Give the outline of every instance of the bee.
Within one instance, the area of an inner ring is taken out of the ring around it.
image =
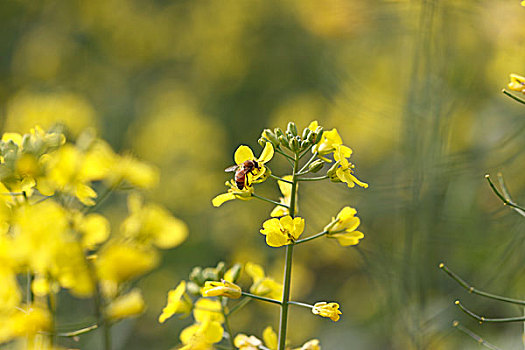
[[[253,170],[257,169],[258,170],[261,168],[258,162],[254,160],[246,160],[245,162],[239,165],[234,165],[229,167],[225,169],[225,172],[235,172],[235,177],[234,175],[235,182],[239,190],[241,190],[246,187],[247,177],[249,173],[253,175]]]

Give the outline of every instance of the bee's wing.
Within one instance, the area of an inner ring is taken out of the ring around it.
[[[234,166],[231,166],[225,169],[224,171],[227,172],[235,172],[238,168],[240,166],[236,165],[232,165]]]

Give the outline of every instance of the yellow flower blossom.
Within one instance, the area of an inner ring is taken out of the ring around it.
[[[263,338],[264,342],[252,335],[248,336],[242,333],[238,334],[234,339],[234,346],[240,350],[259,350],[263,343],[266,349],[272,350],[276,350],[278,340],[277,335],[273,329],[268,325],[263,332]]]
[[[7,325],[8,329],[6,333],[10,336],[6,340],[18,337],[31,337],[42,331],[49,331],[52,325],[52,317],[48,310],[42,308],[35,305],[27,305],[16,309],[9,317]]]
[[[282,295],[282,284],[278,283],[270,277],[266,277],[263,269],[260,265],[250,262],[246,264],[245,269],[246,273],[252,278],[253,282],[250,288],[250,292],[257,295],[263,296],[274,299],[280,299]]]
[[[222,282],[210,281],[206,281],[204,286],[201,291],[202,295],[206,297],[222,296],[233,299],[238,299],[242,294],[241,288],[237,285],[225,280],[220,281]]]
[[[263,334],[263,339],[266,347],[271,350],[277,350],[278,344],[278,338],[276,332],[271,328],[273,327],[269,326],[264,329]]]
[[[307,342],[300,348],[294,349],[297,350],[321,350],[320,344],[319,340],[315,339],[313,339]]]
[[[195,302],[195,305],[193,311],[193,316],[196,321],[197,322],[201,323],[208,319],[213,320],[211,321],[216,321],[222,324],[224,321],[224,316],[222,313],[222,308],[221,304],[218,300],[214,300],[202,298]]]
[[[340,318],[339,314],[343,314],[342,313],[339,309],[339,304],[338,304],[334,302],[329,303],[325,302],[317,302],[312,309],[312,313],[316,315],[320,315],[320,316],[329,318],[334,322],[339,320]]]
[[[220,322],[207,319],[200,323],[196,323],[184,329],[180,334],[180,339],[184,346],[180,349],[189,350],[213,350],[213,344],[221,341],[223,336],[224,330]]]
[[[120,296],[111,302],[107,307],[105,311],[107,318],[112,321],[116,321],[122,319],[131,317],[135,317],[141,314],[145,309],[145,303],[141,291],[138,289],[133,289],[133,290],[124,295]]]
[[[229,188],[227,193],[220,194],[212,199],[212,203],[214,207],[220,207],[224,202],[236,199],[247,200],[252,199],[252,195],[255,189],[251,186],[249,187],[245,187],[241,190],[238,189],[234,181],[230,180],[224,184]]]
[[[96,213],[92,213],[85,216],[79,212],[74,213],[73,221],[75,229],[82,234],[81,243],[84,248],[92,250],[98,245],[106,241],[110,233],[110,225],[107,219],[103,216]]]
[[[281,192],[283,196],[280,199],[280,203],[285,205],[290,206],[292,187],[290,183],[278,180],[278,185]],[[274,208],[270,214],[271,217],[279,217],[289,215],[289,211],[288,208],[279,205]],[[293,180],[293,176],[287,175],[282,178],[289,181]],[[298,210],[297,203],[296,204],[295,211],[297,214]]]
[[[154,204],[144,204],[142,198],[135,194],[128,196],[128,206],[130,214],[123,222],[121,226],[121,236],[147,245],[152,244],[162,249],[172,248],[181,244],[186,238],[188,234],[188,228],[184,222],[172,216],[170,212],[161,206]]]
[[[163,309],[161,314],[158,319],[159,323],[163,323],[177,313],[188,314],[190,313],[192,306],[191,301],[186,294],[186,281],[181,281],[176,288],[168,292],[168,296],[167,305]]]
[[[263,181],[263,176],[268,169],[263,165],[268,162],[272,159],[274,154],[274,150],[273,146],[270,142],[266,142],[263,150],[260,156],[256,159],[250,147],[243,145],[238,147],[234,154],[234,161],[237,166],[242,166],[247,161],[251,161],[257,164],[251,171],[246,174],[246,179],[245,186],[247,187],[254,183]]]
[[[266,235],[266,241],[269,246],[278,247],[293,243],[302,233],[304,229],[304,219],[299,217],[293,218],[288,215],[279,219],[273,218],[268,220],[263,223],[263,228],[259,231],[264,235]]]
[[[510,90],[525,93],[525,77],[520,76],[516,74],[510,74],[509,79],[510,77],[510,82],[508,83],[508,87]]]
[[[336,238],[341,246],[348,246],[357,245],[360,239],[364,238],[364,234],[361,232],[356,230],[360,223],[360,219],[356,216],[357,212],[356,209],[346,206],[338,214],[336,218],[333,218],[331,223],[325,227],[325,231],[328,231],[327,237],[332,238]]]
[[[329,174],[330,178],[346,183],[348,187],[353,188],[356,184],[361,187],[365,188],[369,185],[357,179],[353,174],[353,169],[355,166],[349,162],[345,155],[344,150],[341,146],[336,146],[334,153],[334,158],[337,162],[337,166],[336,170],[334,174]]]
[[[317,144],[313,146],[312,151],[314,153],[318,153],[323,160],[330,162],[330,160],[321,156],[329,154],[335,151],[337,146],[339,146],[339,148],[345,157],[350,157],[353,151],[348,147],[343,145],[342,138],[334,127],[332,130],[323,132],[321,139]],[[314,131],[318,128],[318,121],[312,121],[308,127],[310,130]]]
[[[115,186],[122,181],[126,181],[133,186],[140,188],[145,188],[147,189],[155,187],[159,181],[159,174],[157,169],[151,165],[145,163],[136,159],[130,155],[124,155],[124,156],[116,158],[116,161],[112,168],[107,180],[111,186]]]

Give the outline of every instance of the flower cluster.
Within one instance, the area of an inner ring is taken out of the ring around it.
[[[0,264],[1,285],[0,290],[0,343],[13,341],[29,347],[37,340],[45,344],[52,343],[55,331],[54,308],[59,291],[64,289],[77,298],[93,298],[97,309],[95,313],[97,323],[87,329],[104,328],[107,335],[111,325],[118,320],[138,315],[144,310],[145,304],[139,288],[130,289],[130,282],[154,268],[159,262],[158,249],[169,249],[181,244],[187,236],[187,227],[182,221],[174,217],[165,209],[155,204],[145,202],[136,190],[152,188],[159,178],[156,169],[128,155],[121,156],[115,153],[108,144],[88,131],[80,134],[74,143],[68,142],[59,127],[46,131],[36,125],[28,134],[4,133],[0,142]],[[113,192],[121,189],[135,189],[128,197],[129,214],[114,233],[108,219],[96,210],[99,204]]]
[[[315,120],[309,126],[299,133],[294,123],[289,123],[285,132],[280,128],[264,130],[259,142],[263,149],[257,159],[249,146],[240,145],[234,155],[235,165],[225,170],[235,174],[227,183],[228,191],[215,197],[211,202],[216,208],[229,200],[239,199],[243,200],[258,199],[275,205],[269,218],[262,223],[261,234],[265,236],[266,244],[274,248],[284,248],[286,257],[282,284],[266,275],[262,266],[250,262],[245,264],[243,269],[237,264],[227,271],[221,262],[216,268],[196,268],[191,272],[189,283],[183,282],[168,294],[168,302],[159,319],[161,323],[176,313],[187,314],[193,306],[194,324],[182,331],[180,338],[184,349],[212,349],[216,346],[246,350],[290,350],[286,343],[288,307],[292,305],[310,308],[312,314],[338,321],[342,313],[337,302],[318,302],[313,305],[290,300],[292,253],[295,246],[323,237],[336,240],[342,246],[356,246],[365,235],[357,229],[360,224],[356,209],[346,206],[319,232],[303,237],[306,220],[298,215],[298,183],[327,180],[344,183],[350,188],[357,186],[364,188],[369,186],[354,175],[355,166],[349,161],[352,150],[344,144],[337,130],[324,131]],[[270,326],[265,329],[261,340],[255,336],[240,333],[235,336],[229,325],[228,318],[247,304],[250,298],[279,305],[281,309],[279,336]],[[282,196],[277,200],[267,198],[256,192],[255,187],[270,178],[276,180]],[[292,166],[291,174],[280,176],[271,171],[268,164],[276,154],[284,157]],[[244,289],[235,283],[242,270],[252,278],[252,285]],[[313,338],[294,350],[320,350],[320,342]],[[327,163],[325,175],[314,177],[310,175],[324,170]],[[242,298],[230,308],[229,301]],[[312,155],[306,162],[301,161],[308,153]]]

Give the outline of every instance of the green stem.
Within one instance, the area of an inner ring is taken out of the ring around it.
[[[293,161],[294,161],[294,158],[277,148],[274,148],[275,152],[276,152],[286,157],[288,160]]]
[[[465,334],[469,336],[481,345],[493,350],[500,350],[499,348],[487,342],[479,336],[467,328],[462,326],[458,321],[453,321],[453,326]]]
[[[288,208],[290,207],[282,203],[275,201],[272,200],[255,194],[253,192],[251,196],[267,202],[270,203],[290,209]]]
[[[323,236],[327,234],[329,232],[327,231],[323,231],[321,232],[306,238],[299,240],[298,239],[295,243],[296,245],[299,244],[315,239]]]
[[[525,208],[518,205],[512,201],[510,199],[505,197],[497,188],[490,178],[490,175],[486,174],[485,177],[487,180],[490,186],[496,195],[502,200],[504,205],[507,205],[515,209],[517,209],[520,214],[525,216],[524,212]]]
[[[292,301],[287,302],[292,305],[295,305],[308,308],[311,309],[315,306],[308,304],[300,302]]]
[[[231,308],[228,313],[228,316],[230,316],[234,314],[236,312],[241,309],[249,303],[249,302],[253,299],[249,297],[245,297]]]
[[[229,321],[228,316],[230,314],[227,314],[225,309],[226,307],[227,299],[221,297],[221,311],[224,317],[224,322],[225,328],[229,338],[230,344],[231,345],[234,350],[235,348],[233,334]]]
[[[280,305],[282,304],[281,301],[264,297],[249,293],[245,292],[242,292],[242,295],[255,299],[263,301]]]
[[[279,333],[278,350],[285,350],[286,341],[287,325],[288,309],[291,285],[292,260],[294,244],[290,244],[286,246],[286,253],[284,274],[283,283],[282,305],[281,306],[280,320]],[[294,161],[294,165],[292,175],[292,185],[289,212],[293,218],[295,215],[297,184],[298,179],[296,174],[298,173],[299,167],[299,160],[296,153]]]
[[[465,281],[459,276],[452,271],[445,265],[441,262],[438,267],[443,270],[447,274],[470,293],[496,300],[520,305],[525,305],[525,301],[506,297],[488,293],[477,289],[469,284]]]
[[[105,316],[104,311],[104,304],[101,290],[99,282],[97,277],[96,270],[93,262],[86,259],[86,264],[87,262],[91,279],[95,290],[94,291],[93,299],[95,304],[95,315],[97,320],[97,324],[102,327],[103,335],[104,350],[111,350],[111,326]]]
[[[325,175],[320,177],[304,178],[299,178],[295,179],[298,181],[318,181],[323,180],[329,178],[329,176],[327,175]]]
[[[278,180],[279,181],[285,182],[286,183],[293,184],[293,182],[289,180],[284,179],[284,178],[271,174],[270,173],[270,177],[271,177]]]
[[[504,89],[502,91],[503,95],[504,94],[511,98],[520,103],[525,104],[525,100],[522,99],[518,97],[513,94],[512,94]]]
[[[106,189],[98,199],[96,203],[92,206],[90,207],[86,207],[85,211],[83,212],[88,213],[93,211],[97,208],[104,202],[115,189],[119,186],[121,182],[120,181],[117,183],[107,188]]]
[[[314,152],[312,156],[303,166],[298,172],[299,174],[305,171],[312,162],[317,158],[318,154],[318,152]]]
[[[298,157],[299,160],[303,158],[312,148],[314,145],[315,144],[311,144],[310,146],[301,153],[300,154]]]
[[[463,312],[479,321],[481,323],[485,322],[498,323],[522,322],[525,321],[525,316],[516,317],[504,318],[487,318],[483,316],[478,315],[468,309],[461,304],[459,300],[456,300],[455,303]]]
[[[89,332],[98,328],[98,324],[95,324],[84,328],[73,331],[60,333],[57,333],[57,336],[62,337],[73,337],[81,335]]]

